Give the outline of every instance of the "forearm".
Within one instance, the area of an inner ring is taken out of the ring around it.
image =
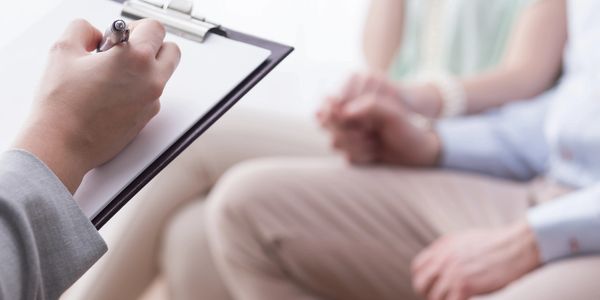
[[[562,57],[567,38],[566,5],[564,0],[545,0],[536,3],[524,11],[515,27],[502,62],[496,67],[488,72],[479,75],[460,79],[467,98],[467,114],[473,114],[517,100],[529,99],[538,95],[553,86],[560,74],[562,63]]]
[[[521,68],[500,68],[478,75],[458,80],[464,90],[465,102],[465,115],[475,114],[519,100],[530,99],[538,96],[553,86],[558,76],[555,72],[546,73],[542,70],[527,67]],[[431,118],[437,118],[441,116],[443,108],[443,97],[435,83],[423,83],[404,87],[410,105],[413,110]]]
[[[485,72],[465,77],[454,78],[464,93],[464,98],[466,102],[464,113],[471,114],[478,113],[517,100],[528,99],[538,95],[553,86],[560,74],[562,63],[562,57],[567,37],[566,12],[564,0],[543,0],[530,7],[524,12],[516,26],[502,61],[496,66]],[[405,87],[412,108],[430,117],[439,117],[443,109],[443,101],[441,92],[435,82]]]
[[[466,117],[441,120],[437,122],[436,127],[441,140],[443,150],[441,163],[443,167],[487,174],[517,180],[529,180],[541,173],[546,169],[548,154],[547,144],[544,137],[545,116],[550,103],[556,95],[553,90],[533,100],[524,102],[514,103],[493,113],[477,115]]]
[[[370,69],[376,71],[383,72],[388,70],[397,52],[402,38],[404,19],[404,0],[372,0],[370,6],[368,15],[364,31],[363,47],[366,60]]]
[[[77,190],[84,176],[91,168],[88,161],[81,157],[81,151],[77,151],[77,147],[82,147],[82,141],[77,142],[67,136],[71,129],[78,126],[68,126],[65,121],[55,119],[48,122],[38,115],[34,115],[19,137],[13,145],[14,148],[24,150],[35,155],[56,175],[70,192],[72,195]]]
[[[539,95],[553,86],[558,76],[557,71],[546,73],[543,71],[538,71],[534,66],[523,66],[525,67],[503,68],[462,80],[462,84],[464,88],[467,102],[466,110],[465,114],[474,114],[509,103],[516,100],[530,99]]]

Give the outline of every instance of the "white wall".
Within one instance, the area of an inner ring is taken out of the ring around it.
[[[348,72],[359,69],[361,64],[360,40],[366,1],[362,0],[221,0],[217,1],[205,0],[197,0],[197,9],[204,14],[232,28],[262,36],[294,46],[297,50],[270,76],[246,97],[242,105],[246,107],[250,106],[307,116],[319,102],[323,94],[335,88]]]

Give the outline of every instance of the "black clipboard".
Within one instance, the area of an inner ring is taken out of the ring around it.
[[[270,50],[271,54],[256,70],[249,75],[203,116],[180,138],[141,173],[92,219],[92,223],[97,229],[101,228],[144,187],[157,175],[219,119],[243,97],[247,93],[293,51],[293,47],[288,46],[229,29],[221,26],[218,30],[211,31],[211,34],[217,34],[230,39]],[[122,4],[126,0],[111,0]]]

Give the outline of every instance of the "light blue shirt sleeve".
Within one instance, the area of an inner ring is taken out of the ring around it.
[[[553,91],[533,100],[523,101],[508,105],[498,110],[486,114],[456,119],[443,120],[438,123],[437,130],[443,145],[441,163],[443,167],[481,173],[516,180],[528,180],[545,171],[549,155],[548,148],[544,134],[544,119]]]
[[[543,262],[547,263],[562,258],[573,256],[596,253],[600,253],[600,183],[592,187],[575,192],[533,209],[528,214],[528,220],[534,231],[536,236],[541,257]]]
[[[554,91],[551,91],[538,99],[509,105],[500,110],[487,114],[459,119],[446,120],[439,123],[437,129],[443,145],[442,167],[482,173],[511,179],[526,180],[546,172],[549,152],[544,132],[544,119]],[[566,195],[547,204],[532,209],[527,216],[536,236],[542,260],[546,263],[562,258],[593,253],[600,253],[600,182],[596,186]]]

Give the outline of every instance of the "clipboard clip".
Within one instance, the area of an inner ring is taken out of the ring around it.
[[[128,0],[124,2],[121,15],[133,19],[137,19],[148,18],[157,20],[164,25],[169,32],[190,40],[202,43],[210,32],[221,29],[220,25],[194,13],[193,8],[193,2],[190,0],[171,0],[167,1],[161,0]]]

